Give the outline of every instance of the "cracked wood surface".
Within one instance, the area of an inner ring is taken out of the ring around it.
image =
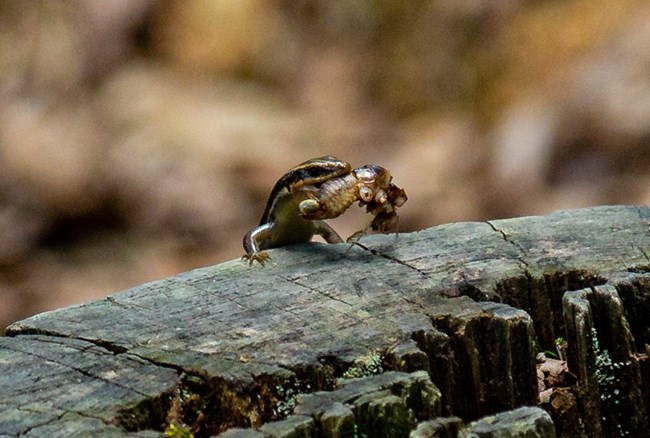
[[[363,237],[359,245],[306,244],[271,250],[272,261],[263,268],[235,260],[150,283],[93,302],[37,315],[7,327],[7,337],[0,339],[0,436],[55,436],[97,433],[119,436],[156,436],[172,418],[173,402],[184,391],[202,392],[218,407],[204,408],[222,423],[204,423],[202,433],[216,433],[231,427],[257,427],[279,418],[277,386],[291,381],[300,392],[331,391],[332,381],[369,352],[380,352],[386,368],[409,373],[424,369],[442,392],[442,412],[469,420],[537,402],[537,382],[535,372],[535,341],[550,349],[554,339],[565,331],[561,300],[565,291],[596,287],[625,274],[646,277],[650,266],[650,207],[599,207],[540,216],[475,223],[456,223],[399,235]]]

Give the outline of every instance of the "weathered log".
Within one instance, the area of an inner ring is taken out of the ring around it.
[[[357,245],[307,244],[272,250],[272,263],[262,268],[234,260],[137,287],[102,300],[45,313],[11,325],[0,340],[0,436],[159,436],[162,430],[173,436],[291,436],[519,436],[517,431],[526,430],[529,436],[646,436],[650,409],[650,367],[647,356],[650,333],[650,207],[598,207],[549,215],[487,222],[451,224],[397,236],[367,236]],[[543,389],[536,370],[539,351],[553,351],[560,336],[567,342],[568,378]],[[540,390],[554,392],[537,408],[516,409],[538,404]],[[497,422],[496,430],[485,426]]]

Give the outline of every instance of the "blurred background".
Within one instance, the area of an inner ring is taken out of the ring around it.
[[[390,168],[396,184],[406,189],[410,200],[400,210],[400,231],[410,231],[452,221],[469,221],[548,213],[554,210],[604,204],[650,204],[650,3],[646,0],[412,0],[339,0],[66,0],[0,0],[0,328],[34,313],[92,299],[148,281],[241,256],[241,235],[257,224],[272,186],[290,166],[329,153],[358,166],[370,163]],[[360,207],[332,224],[344,237],[369,224]]]

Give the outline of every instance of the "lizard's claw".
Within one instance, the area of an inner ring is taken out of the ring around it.
[[[245,254],[240,258],[243,260],[248,260],[249,264],[249,266],[252,266],[255,261],[259,262],[263,267],[265,263],[265,262],[271,259],[267,252],[263,251],[260,252],[256,252],[249,254]]]

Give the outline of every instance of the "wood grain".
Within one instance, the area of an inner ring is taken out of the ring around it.
[[[572,389],[581,416],[597,414],[596,425],[570,432],[611,434],[624,429],[633,433],[647,430],[649,367],[646,356],[650,302],[650,207],[608,206],[490,222],[448,224],[409,234],[366,236],[356,245],[304,244],[269,251],[272,259],[264,268],[235,260],[187,272],[106,297],[102,300],[44,313],[11,325],[0,340],[0,436],[68,436],[94,434],[121,436],[157,436],[172,423],[203,437],[230,430],[228,436],[308,436],[317,432],[328,437],[347,431],[370,433],[377,424],[401,437],[442,425],[452,431],[481,417],[537,404],[539,394],[536,354],[553,348],[558,336],[568,340],[569,369],[580,381]],[[625,405],[637,413],[623,417],[598,396],[585,396],[583,387],[604,391],[595,376],[592,326],[597,328],[601,348],[611,351],[615,362],[631,363],[615,376],[634,403]],[[539,409],[512,418],[533,418],[541,437],[556,429],[564,431],[561,415],[544,405],[549,414]],[[595,323],[578,324],[586,318]]]

